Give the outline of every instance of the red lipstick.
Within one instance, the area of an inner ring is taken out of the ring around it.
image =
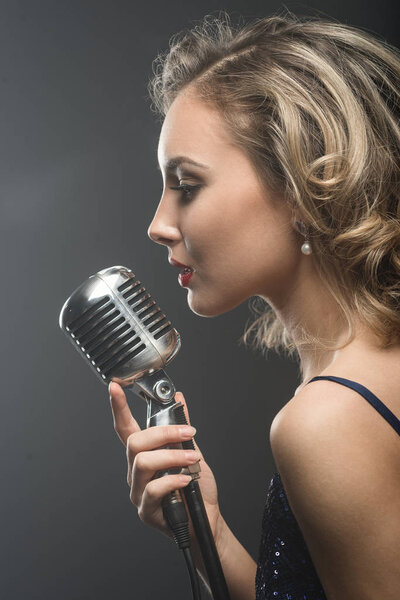
[[[188,268],[188,266],[181,263],[170,257],[168,260],[171,265],[184,268]]]
[[[193,270],[189,268],[184,268],[179,274],[178,279],[181,286],[187,286],[194,272]]]
[[[179,262],[174,259],[170,258],[168,259],[171,265],[183,268],[179,274],[178,279],[181,286],[187,286],[194,272],[194,269]]]

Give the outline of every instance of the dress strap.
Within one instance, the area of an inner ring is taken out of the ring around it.
[[[344,378],[333,376],[316,376],[309,381],[308,383],[319,380],[328,380],[339,383],[352,389],[364,397],[383,417],[395,430],[400,436],[400,421],[386,405],[379,399],[372,392],[362,385],[353,381]]]

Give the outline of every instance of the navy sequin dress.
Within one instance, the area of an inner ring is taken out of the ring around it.
[[[326,596],[313,564],[307,547],[301,531],[288,503],[287,497],[278,471],[272,477],[268,490],[262,523],[262,530],[256,576],[256,600],[326,600]],[[322,379],[333,381],[351,388],[359,393],[379,412],[400,435],[400,421],[375,395],[362,385],[344,378],[329,376],[319,376],[310,380],[310,382]]]
[[[262,524],[262,532],[256,578],[256,600],[326,600],[325,594],[314,567],[305,542],[296,520],[291,510],[278,471],[272,477],[268,491]]]

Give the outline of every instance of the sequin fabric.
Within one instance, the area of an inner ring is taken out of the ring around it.
[[[291,510],[278,472],[275,472],[270,482],[262,522],[262,532],[259,550],[259,556],[256,575],[256,600],[327,600],[313,564],[301,531]]]

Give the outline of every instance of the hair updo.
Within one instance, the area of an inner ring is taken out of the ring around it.
[[[398,49],[368,32],[324,18],[296,16],[289,13],[262,18],[233,26],[228,14],[222,11],[217,17],[208,15],[196,27],[173,35],[168,52],[155,58],[148,90],[155,109],[163,118],[175,98],[184,87],[191,84],[200,99],[216,107],[224,119],[235,142],[248,155],[265,187],[281,193],[307,224],[315,262],[320,276],[340,308],[349,331],[348,343],[354,337],[354,315],[377,335],[383,348],[400,341],[400,102],[400,53]],[[241,338],[246,342],[251,333],[255,333],[254,345],[262,350],[285,349],[289,355],[296,349],[289,333],[271,306],[255,295],[249,303],[257,317]],[[331,349],[337,348],[332,341],[308,336],[304,331],[303,343]]]

